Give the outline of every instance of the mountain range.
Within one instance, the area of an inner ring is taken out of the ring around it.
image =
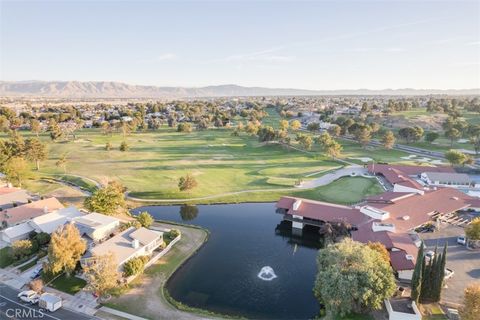
[[[313,90],[282,88],[248,87],[233,85],[223,85],[199,87],[169,87],[138,85],[133,85],[119,82],[103,81],[89,81],[85,82],[75,81],[0,81],[0,96],[9,97],[34,97],[79,99],[86,98],[180,98],[213,97],[258,96],[303,96],[326,95],[430,95],[434,94],[463,95],[480,95],[480,89],[443,90],[435,89],[394,89],[372,90],[367,89],[343,90]]]

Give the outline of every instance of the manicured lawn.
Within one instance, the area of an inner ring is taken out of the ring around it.
[[[331,184],[314,189],[297,192],[294,194],[297,196],[329,202],[344,204],[352,204],[360,201],[367,196],[381,193],[383,191],[382,187],[378,184],[377,180],[372,178],[354,177],[343,177],[331,183]]]
[[[10,254],[10,247],[5,247],[1,249],[0,250],[0,268],[4,268],[12,264],[14,261]]]
[[[64,274],[60,276],[51,283],[50,284],[51,287],[69,294],[73,295],[80,291],[86,285],[86,281],[82,279],[78,278],[74,276],[68,277]]]

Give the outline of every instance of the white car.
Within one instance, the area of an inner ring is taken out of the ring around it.
[[[457,243],[461,245],[466,245],[466,237],[464,236],[460,236],[458,237],[457,238]]]
[[[39,298],[39,297],[38,293],[32,290],[26,290],[28,291],[23,291],[18,294],[17,297],[21,300],[28,303],[35,304],[38,302]]]
[[[429,260],[433,259],[435,255],[435,252],[431,250],[430,250],[425,253],[425,257]]]

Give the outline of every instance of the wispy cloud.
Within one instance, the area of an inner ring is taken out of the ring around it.
[[[406,50],[405,48],[397,47],[380,48],[370,47],[357,47],[359,48],[354,48],[348,51],[358,53],[378,52],[385,52],[394,53],[401,52],[405,52]]]
[[[275,47],[263,50],[249,53],[245,54],[237,54],[226,57],[224,60],[228,62],[247,62],[252,61],[267,62],[278,63],[289,62],[295,59],[293,58],[295,57],[278,54],[277,52],[284,48],[282,47]]]
[[[480,41],[472,41],[474,42],[469,42],[465,45],[472,46],[478,46],[480,45]]]
[[[164,61],[176,59],[177,57],[178,56],[173,53],[166,53],[159,55],[152,58],[144,59],[137,61],[140,63],[149,63],[162,62]]]

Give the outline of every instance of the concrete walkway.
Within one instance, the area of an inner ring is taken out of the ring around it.
[[[103,306],[98,310],[105,312],[127,319],[134,320],[146,320],[148,319],[140,317],[127,313],[114,309]]]

